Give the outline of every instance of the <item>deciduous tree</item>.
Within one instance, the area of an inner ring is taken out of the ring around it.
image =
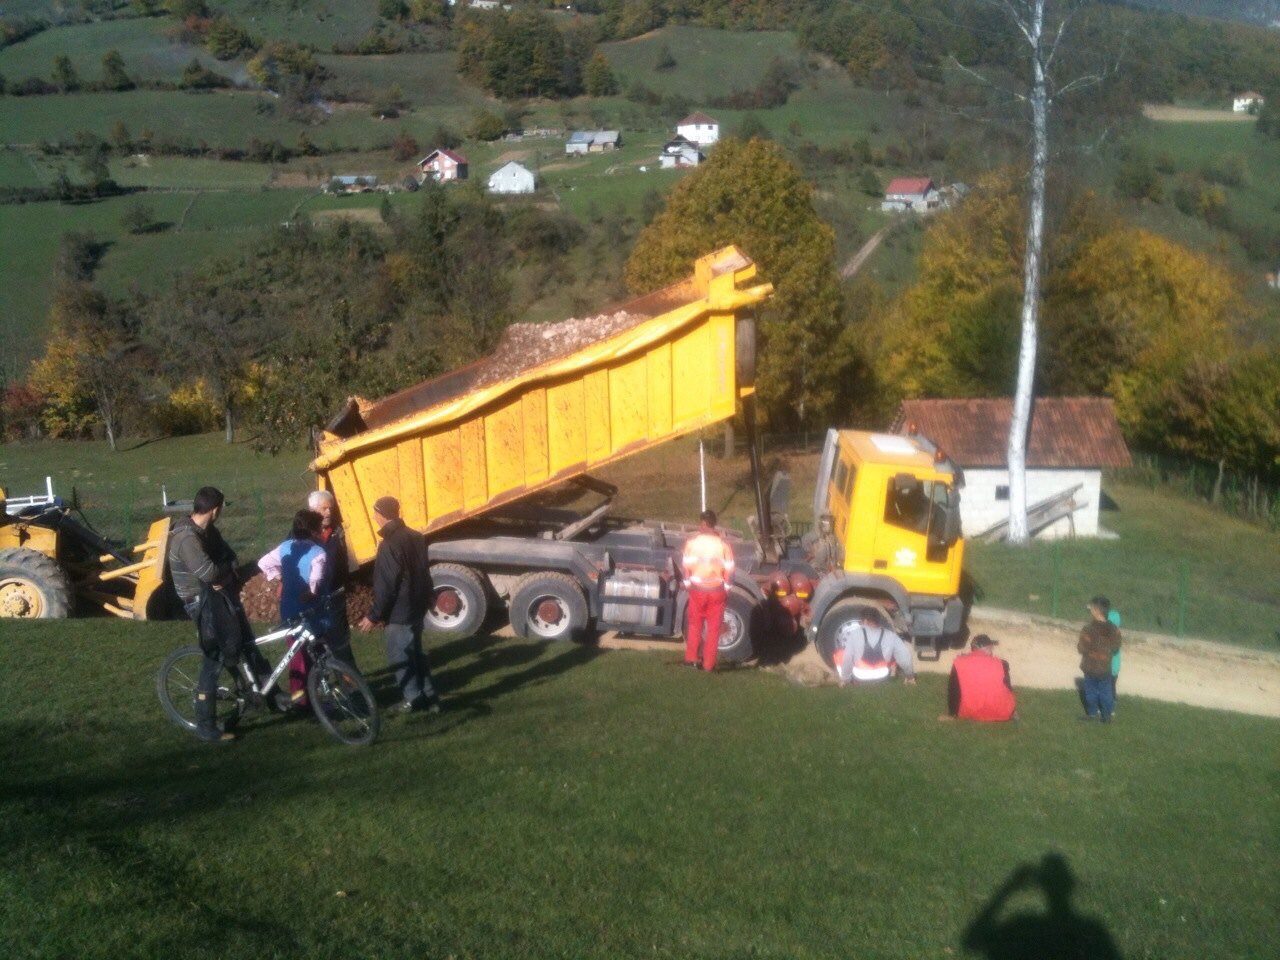
[[[730,139],[720,142],[708,161],[674,188],[664,209],[640,234],[626,268],[626,282],[633,291],[648,291],[687,275],[693,260],[718,248],[734,243],[757,262],[761,277],[775,284],[776,296],[760,313],[757,381],[761,400],[771,424],[783,429],[827,421],[837,401],[842,361],[837,348],[842,331],[841,296],[834,266],[834,234],[813,210],[812,189],[777,145],[757,140],[746,143]]]

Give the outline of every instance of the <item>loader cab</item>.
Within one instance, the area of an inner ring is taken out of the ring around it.
[[[888,577],[898,582],[906,593],[950,597],[958,593],[963,559],[963,542],[960,537],[959,490],[963,482],[960,472],[924,437],[830,430],[826,439],[815,496],[814,513],[819,522],[828,517],[832,538],[838,547],[839,567],[845,573]]]

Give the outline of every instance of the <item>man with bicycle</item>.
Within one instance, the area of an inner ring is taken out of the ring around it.
[[[236,739],[235,734],[218,728],[215,718],[215,700],[219,671],[224,663],[232,665],[244,658],[257,676],[268,676],[271,670],[254,643],[254,637],[238,595],[240,586],[235,567],[236,556],[217,529],[216,523],[226,502],[222,491],[206,485],[194,496],[191,516],[176,521],[170,533],[168,559],[173,585],[188,614],[195,623],[204,657],[196,690],[195,711],[197,736],[206,742],[225,743]],[[281,696],[286,707],[288,697]]]

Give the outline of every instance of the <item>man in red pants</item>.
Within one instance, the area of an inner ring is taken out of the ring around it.
[[[949,711],[940,719],[966,719],[984,722],[1001,722],[1016,719],[1016,699],[1011,687],[1008,662],[995,656],[991,649],[998,643],[983,633],[974,637],[971,643],[971,651],[956,657],[951,672],[949,684]]]
[[[683,584],[688,593],[685,665],[712,672],[716,666],[719,638],[727,596],[726,585],[732,578],[735,566],[734,554],[729,546],[716,532],[717,517],[713,511],[707,510],[700,515],[699,532],[686,543],[683,552]],[[702,647],[701,663],[698,656],[700,643]]]

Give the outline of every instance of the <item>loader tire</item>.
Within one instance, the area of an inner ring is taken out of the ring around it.
[[[52,558],[27,548],[12,548],[0,551],[0,618],[37,619],[59,619],[69,617],[72,603],[72,591],[64,569]]]

